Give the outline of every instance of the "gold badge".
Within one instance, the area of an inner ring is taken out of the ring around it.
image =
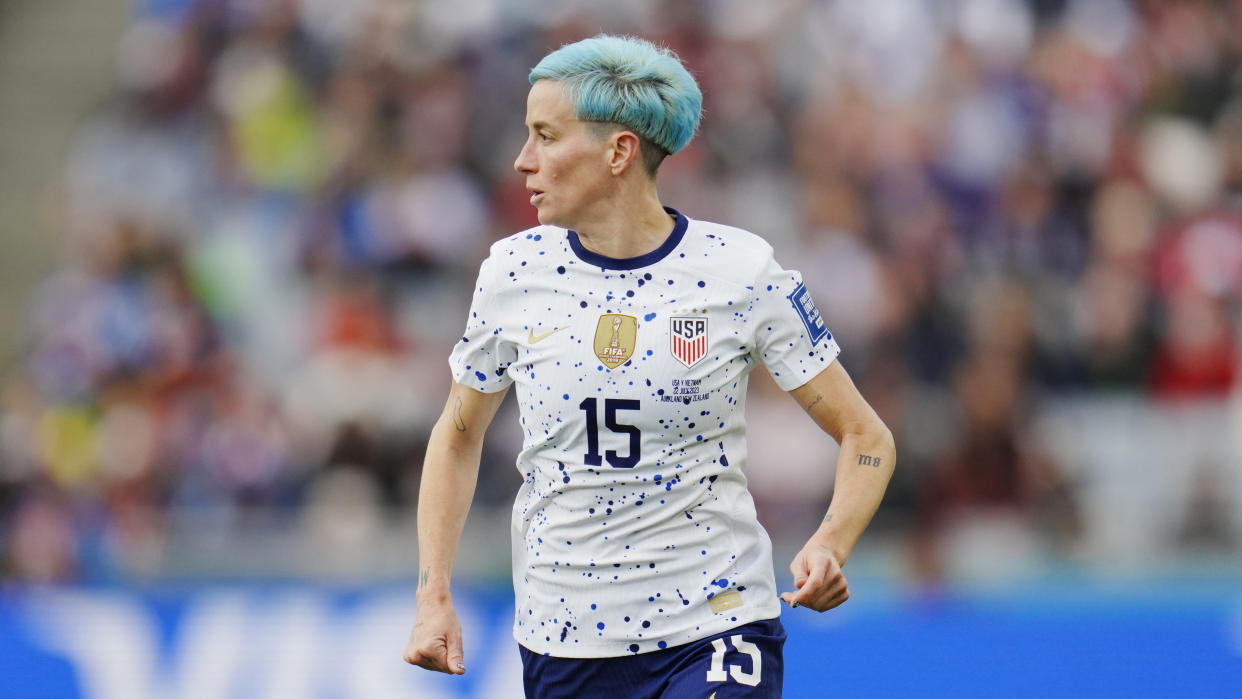
[[[735,588],[721,593],[710,598],[709,603],[711,610],[715,613],[720,613],[743,606],[744,602],[741,596]]]
[[[599,360],[608,368],[612,369],[623,364],[632,357],[636,345],[637,321],[636,317],[620,314],[605,314],[600,317],[595,334],[594,349]]]

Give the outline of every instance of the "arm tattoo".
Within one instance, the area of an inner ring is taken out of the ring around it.
[[[455,428],[460,432],[466,431],[467,426],[461,415],[462,402],[459,396],[456,400],[453,416]]]
[[[818,404],[823,401],[824,397],[821,393],[817,393],[815,398],[811,402],[804,406],[804,411],[810,412],[812,408]]]
[[[878,469],[882,464],[882,458],[863,454],[858,455],[858,465],[872,466]]]

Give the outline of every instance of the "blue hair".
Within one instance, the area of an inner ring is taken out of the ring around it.
[[[564,46],[544,57],[529,73],[530,84],[545,79],[563,83],[578,118],[583,121],[616,123],[630,129],[668,154],[677,153],[692,139],[699,124],[702,106],[702,94],[696,82],[673,52],[638,38],[607,35],[601,35]]]

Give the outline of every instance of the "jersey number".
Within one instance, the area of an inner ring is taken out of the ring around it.
[[[711,659],[711,664],[706,677],[706,682],[724,682],[731,676],[735,681],[748,686],[756,686],[760,683],[762,668],[762,657],[758,647],[754,644],[743,640],[741,635],[734,635],[729,638],[735,649],[740,652],[750,656],[752,665],[750,673],[744,672],[740,665],[730,664],[727,674],[724,669],[724,663],[726,648],[724,640],[719,638],[713,640],[712,645],[714,649]]]
[[[587,440],[588,450],[584,457],[586,465],[601,466],[605,457],[613,468],[633,468],[640,460],[640,450],[641,432],[637,426],[617,422],[617,411],[640,409],[640,401],[632,399],[618,399],[610,398],[604,399],[604,419],[606,427],[614,433],[629,435],[629,451],[624,456],[609,448],[602,457],[599,450],[599,430],[597,410],[597,399],[592,397],[583,400],[578,407],[586,413]]]

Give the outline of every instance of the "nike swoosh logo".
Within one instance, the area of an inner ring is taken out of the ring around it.
[[[558,332],[567,328],[567,326],[563,326],[535,336],[533,329],[530,329],[528,333],[528,343],[533,344],[537,343]]]

